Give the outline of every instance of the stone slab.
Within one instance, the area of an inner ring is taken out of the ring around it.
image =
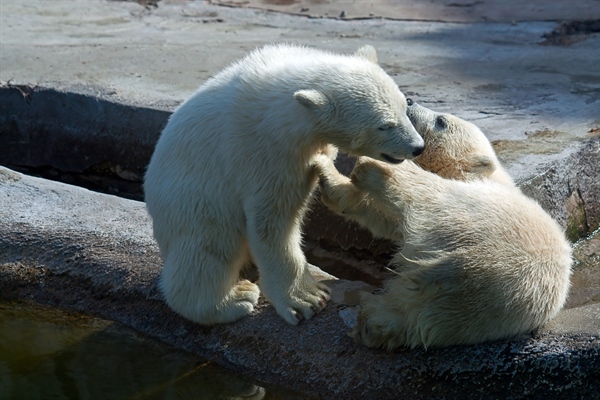
[[[559,315],[550,329],[508,341],[442,349],[401,350],[389,353],[357,346],[347,335],[357,291],[371,289],[366,283],[323,278],[333,290],[333,299],[323,312],[297,326],[287,325],[264,300],[253,314],[233,324],[204,328],[184,320],[170,311],[163,302],[155,286],[161,264],[143,203],[93,192],[80,188],[28,176],[0,167],[0,297],[4,299],[27,299],[116,321],[184,350],[209,358],[237,372],[280,385],[317,397],[330,399],[433,398],[471,398],[481,396],[520,398],[594,398],[600,396],[600,339],[596,305],[566,310]],[[573,315],[590,320],[580,326],[574,322]]]

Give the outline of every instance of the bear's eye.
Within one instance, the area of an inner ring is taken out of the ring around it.
[[[378,128],[379,131],[384,131],[388,130],[392,128],[392,125],[388,124],[384,125],[383,125]]]
[[[445,129],[447,126],[446,120],[443,117],[439,116],[441,117],[437,117],[436,122],[436,127],[440,129]]]

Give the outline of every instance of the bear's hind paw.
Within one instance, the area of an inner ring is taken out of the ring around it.
[[[375,295],[368,293],[361,293],[361,299],[360,303],[361,307],[356,324],[353,329],[349,332],[349,336],[353,338],[356,343],[372,348],[383,348],[389,351],[395,348],[408,345],[407,340],[407,328],[405,320],[406,316],[399,313],[395,310],[388,307],[383,297],[379,295]]]
[[[260,290],[257,285],[247,280],[240,280],[236,285],[233,290],[235,294],[233,297],[238,301],[248,301],[255,305],[258,303],[258,299],[260,294]]]

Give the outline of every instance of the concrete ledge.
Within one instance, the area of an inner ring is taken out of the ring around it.
[[[79,86],[66,88],[3,84],[0,87],[0,139],[4,146],[0,154],[0,164],[28,169],[52,171],[57,175],[96,176],[103,178],[107,182],[114,181],[113,187],[105,183],[106,191],[141,198],[141,184],[144,172],[158,138],[171,113],[164,108],[144,106],[115,100],[107,90],[91,86]]]
[[[347,335],[346,315],[352,312],[356,291],[369,288],[363,282],[329,281],[334,293],[332,303],[312,320],[295,327],[286,324],[267,303],[262,302],[254,314],[236,323],[204,329],[173,314],[161,300],[155,286],[161,264],[143,203],[88,191],[80,188],[28,176],[0,167],[0,266],[0,297],[30,299],[40,303],[62,307],[117,321],[177,347],[211,359],[240,373],[323,398],[448,398],[488,396],[518,398],[594,398],[600,395],[600,340],[598,324],[573,331],[567,319],[557,319],[559,326],[529,337],[477,346],[459,347],[440,350],[405,350],[392,353],[371,350],[355,345]],[[563,311],[582,313],[597,321],[598,305]]]
[[[176,103],[152,105],[115,98],[110,90],[92,86],[48,87],[0,83],[0,141],[5,145],[0,151],[0,164],[18,170],[116,195],[139,200],[143,199],[142,179],[156,142]],[[521,185],[525,193],[536,199],[568,231],[570,239],[574,241],[591,233],[600,226],[600,183],[595,178],[600,172],[599,156],[600,152],[600,129],[596,128],[582,138],[559,139],[558,146],[569,148],[558,162],[547,155],[538,153],[529,148],[520,148],[508,139],[496,144],[498,154],[515,153],[536,165],[535,176],[527,175]],[[316,202],[305,226],[305,234],[309,240],[326,248],[339,248],[350,254],[371,258],[381,266],[386,264],[393,247],[389,242],[373,238],[369,232],[335,215]],[[336,164],[342,172],[349,173],[354,163],[342,154]],[[557,138],[543,137],[537,140],[553,142]]]

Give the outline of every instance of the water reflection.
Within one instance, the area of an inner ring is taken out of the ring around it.
[[[0,399],[217,399],[277,399],[302,398],[297,395],[281,390],[266,390],[262,387],[208,362],[201,362],[195,357],[142,337],[133,331],[108,321],[94,319],[50,308],[28,305],[21,303],[0,303]]]

